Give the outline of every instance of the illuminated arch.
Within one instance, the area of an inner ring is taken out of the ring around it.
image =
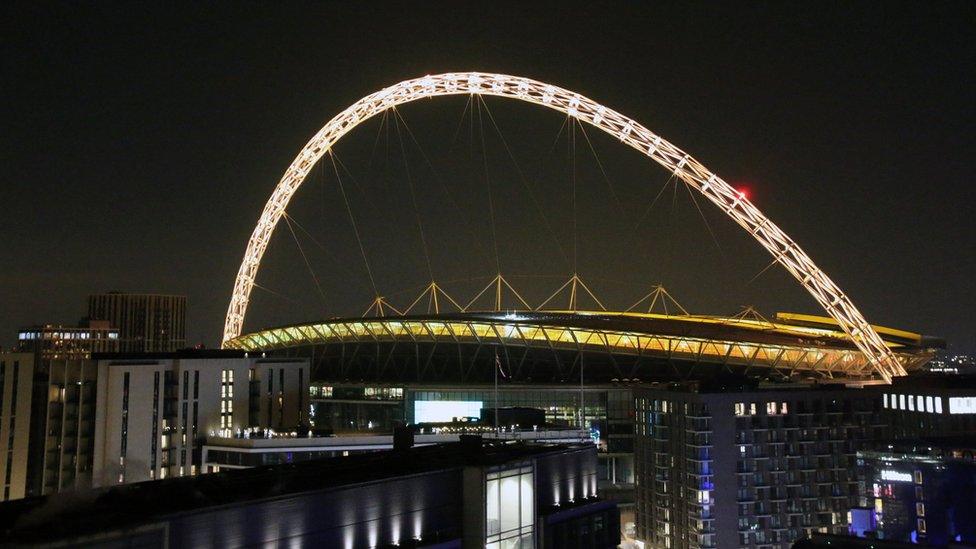
[[[838,323],[886,381],[906,373],[894,355],[850,300],[792,239],[759,211],[748,199],[683,151],[630,118],[574,92],[530,79],[499,74],[465,72],[435,75],[404,81],[366,96],[337,115],[312,137],[286,171],[268,201],[249,240],[235,283],[224,326],[223,342],[240,335],[249,299],[260,263],[274,230],[292,197],[318,160],[343,136],[364,121],[393,107],[427,97],[467,94],[487,95],[511,98],[546,107],[569,115],[600,129],[651,158],[698,191],[747,231],[795,278]]]

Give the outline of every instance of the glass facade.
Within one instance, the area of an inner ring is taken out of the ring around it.
[[[486,476],[486,530],[486,548],[491,549],[506,549],[529,548],[534,546],[535,498],[533,467],[530,463],[525,466],[490,472]]]

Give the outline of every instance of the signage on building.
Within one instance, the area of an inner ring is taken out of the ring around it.
[[[897,482],[912,482],[913,478],[911,474],[903,472],[887,469],[882,469],[881,472],[881,479],[886,481]]]

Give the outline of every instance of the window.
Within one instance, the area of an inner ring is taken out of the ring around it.
[[[520,543],[532,546],[535,513],[534,504],[534,476],[532,467],[528,466],[488,474],[486,478],[486,547],[518,547]]]
[[[150,449],[150,478],[155,478],[155,472],[157,461],[158,435],[159,421],[159,400],[160,372],[156,371],[154,373],[152,426],[151,424],[152,435]]]
[[[130,372],[124,372],[123,377],[122,404],[121,421],[120,452],[120,470],[118,482],[123,483],[125,479],[125,460],[127,452],[127,435],[129,404],[130,382]]]
[[[745,403],[735,403],[734,406],[734,414],[737,416],[742,416],[746,415],[745,410]]]
[[[889,394],[884,394],[883,397],[883,406],[884,408],[888,408],[889,406]]]
[[[949,397],[949,414],[972,414],[976,413],[976,397]]]
[[[232,435],[233,421],[233,387],[234,379],[233,370],[229,369],[224,369],[221,373],[221,436],[228,437]]]

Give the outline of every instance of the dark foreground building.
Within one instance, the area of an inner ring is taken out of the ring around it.
[[[465,437],[460,443],[398,450],[128,485],[67,495],[27,499],[0,505],[0,545],[71,544],[93,547],[176,547],[276,545],[348,548],[359,547],[486,547],[490,548],[573,547],[614,548],[619,541],[619,516],[616,504],[598,499],[596,493],[596,451],[592,445],[579,446],[484,442],[478,437]]]

